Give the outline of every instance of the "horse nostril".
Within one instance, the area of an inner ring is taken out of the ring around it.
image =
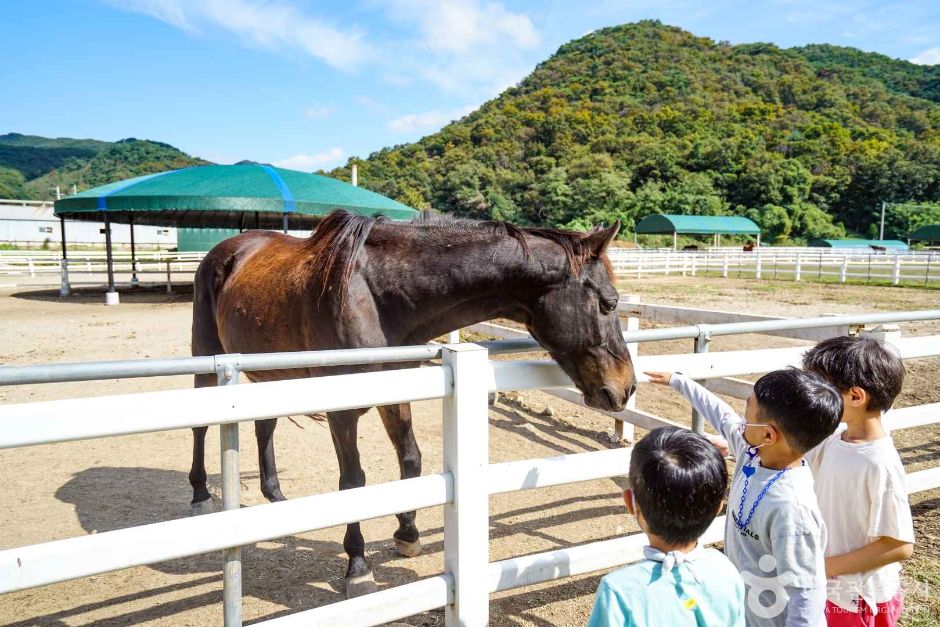
[[[627,395],[627,399],[631,398],[635,393],[637,388],[636,383],[634,383],[629,389]]]
[[[610,388],[604,386],[603,391],[609,403],[609,408],[614,408],[618,407],[620,403],[615,394]]]

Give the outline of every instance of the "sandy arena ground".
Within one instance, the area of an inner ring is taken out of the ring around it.
[[[191,434],[186,430],[0,451],[0,549],[188,516]],[[0,286],[0,363],[20,365],[72,361],[188,356],[191,293],[163,294],[158,290],[123,293],[121,306],[105,309],[100,291],[61,300],[49,289]],[[0,623],[22,625],[129,625],[133,624],[204,625],[221,623],[221,556],[211,553],[0,596]],[[624,282],[620,293],[639,293],[644,301],[788,316],[937,308],[940,292],[933,290],[673,277]],[[637,529],[623,509],[617,480],[605,480],[491,497],[490,560],[619,536]],[[261,543],[243,550],[244,616],[248,623],[340,600],[346,560],[342,547],[343,527]],[[494,462],[597,450],[608,447],[612,420],[537,392],[502,398],[490,411],[490,461]],[[276,443],[282,489],[289,498],[335,490],[339,479],[328,428],[305,417],[279,421]],[[579,625],[585,623],[600,573],[493,595],[491,607],[492,625]],[[932,625],[940,622],[940,605],[934,587],[940,584],[940,490],[912,495],[919,545],[906,569],[908,602],[903,625]],[[368,555],[381,588],[442,572],[442,509],[434,508],[417,514],[426,552],[417,558],[399,558],[390,539],[397,522],[392,516],[363,523]],[[0,404],[190,387],[189,376],[0,388]],[[360,420],[360,448],[369,484],[398,479],[398,463],[374,409]],[[909,471],[931,467],[940,459],[940,427],[932,426],[896,433],[896,442]],[[440,402],[416,403],[413,417],[426,473],[441,471]],[[908,362],[908,377],[899,407],[940,401],[935,379],[940,358]],[[241,425],[244,506],[264,503],[257,482],[257,456],[251,424]],[[637,407],[672,419],[687,420],[690,409],[668,390],[641,386]],[[758,336],[716,338],[711,350],[801,345],[798,341]],[[212,428],[207,443],[211,490],[219,491],[218,430]],[[641,353],[687,352],[691,341],[642,344]],[[938,322],[901,325],[909,336],[940,333]],[[443,613],[439,610],[405,620],[412,625],[442,625]]]

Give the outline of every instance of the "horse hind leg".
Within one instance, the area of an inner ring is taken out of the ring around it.
[[[215,511],[215,507],[207,486],[207,476],[205,464],[205,440],[208,426],[193,427],[193,455],[192,464],[189,475],[189,481],[193,489],[193,496],[191,504],[191,515],[198,515]],[[196,374],[195,379],[195,388],[216,386],[216,377],[212,374]]]
[[[273,436],[277,423],[277,418],[255,421],[255,429],[258,448],[261,489],[263,495],[271,502],[285,501],[286,497],[282,494],[277,473]]]
[[[361,466],[357,442],[358,419],[366,410],[362,409],[328,412],[328,419],[340,470],[339,490],[343,490],[365,486],[365,474]],[[360,523],[348,523],[343,545],[349,559],[345,581],[346,597],[351,598],[368,594],[376,590],[376,586],[371,568],[365,558],[365,544],[360,528]]]
[[[382,406],[378,408],[384,427],[395,448],[399,462],[401,479],[406,479],[421,476],[421,454],[413,432],[410,403],[398,405]],[[393,535],[397,549],[402,556],[411,558],[423,552],[416,523],[416,511],[411,511],[398,514],[399,527]]]

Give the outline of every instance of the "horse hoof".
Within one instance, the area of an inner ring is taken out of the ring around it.
[[[408,542],[395,538],[395,544],[398,551],[401,556],[409,558],[419,556],[422,552],[422,545],[419,539],[413,542]]]
[[[351,577],[346,577],[346,598],[349,599],[369,594],[376,591],[377,587],[371,571],[364,575]]]
[[[210,513],[215,513],[217,510],[212,498],[194,503],[192,503],[191,508],[190,516],[197,516]]]

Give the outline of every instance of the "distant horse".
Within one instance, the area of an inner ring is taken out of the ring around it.
[[[427,217],[406,224],[335,211],[325,218],[307,239],[254,229],[220,243],[207,254],[196,272],[192,335],[192,355],[419,345],[450,331],[499,316],[520,322],[574,381],[590,407],[621,411],[635,388],[635,375],[616,313],[618,299],[605,249],[620,229],[620,223],[585,234],[542,228],[522,228],[503,222]],[[328,421],[340,468],[339,490],[365,485],[357,444],[357,420],[368,408],[328,412]],[[381,418],[398,456],[402,479],[421,474],[421,456],[412,429],[410,404],[379,407]],[[349,558],[346,580],[347,597],[375,589],[358,522],[348,525],[343,545]],[[276,419],[255,421],[262,494],[271,501],[284,500],[277,477],[273,441]],[[206,427],[195,428],[191,475],[194,514],[205,510],[209,503],[204,458]],[[393,364],[248,372],[248,379],[258,382],[403,367]],[[414,511],[398,515],[399,529],[393,534],[400,552],[408,557],[421,552]],[[216,386],[215,374],[195,375],[195,387]]]

